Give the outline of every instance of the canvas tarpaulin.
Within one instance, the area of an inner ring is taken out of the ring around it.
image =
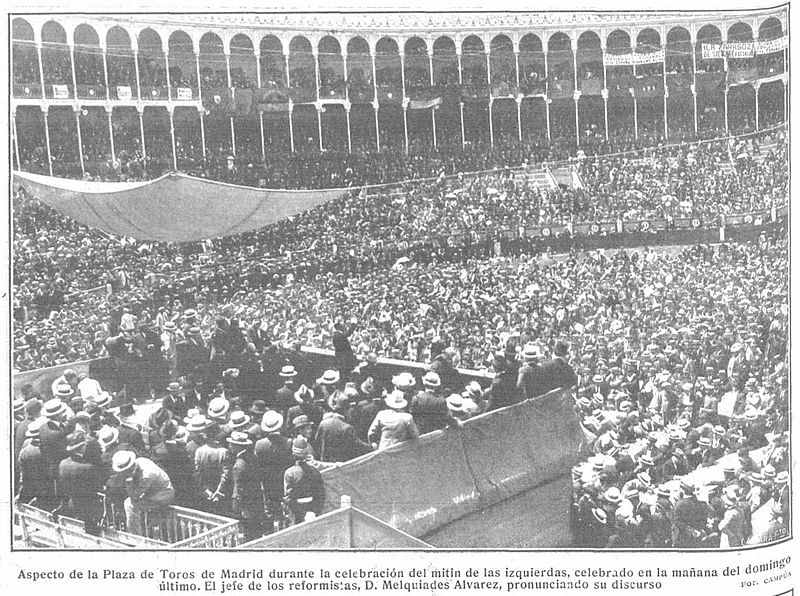
[[[14,172],[14,182],[26,188],[36,197],[57,211],[83,224],[119,236],[127,236],[142,240],[186,242],[236,234],[257,229],[295,215],[341,196],[348,191],[343,189],[300,191],[261,189],[233,185],[172,173],[152,181],[131,183],[90,182],[57,178],[22,172]]]
[[[571,480],[568,475],[515,496],[497,504],[469,515],[419,538],[437,548],[487,548],[491,549],[510,548],[552,548],[572,546],[571,522],[572,488]]]
[[[531,400],[478,417],[465,424],[462,435],[465,455],[479,493],[481,505],[485,507],[546,483],[567,473],[578,460],[580,446],[583,436],[579,422],[572,412],[573,400],[569,394],[559,393],[539,399]]]
[[[462,520],[488,518],[496,507],[502,507],[518,498],[528,505],[532,499],[522,496],[535,491],[543,491],[540,497],[564,489],[559,498],[535,498],[542,527],[528,527],[528,534],[535,535],[538,546],[560,545],[569,541],[569,502],[571,498],[570,470],[577,461],[584,438],[569,391],[556,391],[540,398],[491,412],[467,421],[462,428],[434,432],[383,451],[374,452],[323,473],[327,494],[327,506],[334,507],[342,495],[351,496],[354,506],[407,533],[426,540],[442,531],[447,535],[473,532],[472,525]],[[492,546],[501,545],[503,537],[497,534],[493,539]]]
[[[323,472],[326,489],[326,509],[336,508],[342,496],[350,496],[354,506],[413,536],[421,536],[478,508],[478,495],[465,461],[458,431],[438,431],[387,449],[367,454],[340,467]]]

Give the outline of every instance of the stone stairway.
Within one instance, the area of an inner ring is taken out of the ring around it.
[[[541,189],[550,189],[555,188],[555,183],[544,167],[538,166],[530,166],[530,167],[522,169],[516,171],[514,176],[516,181],[524,181],[531,185]]]

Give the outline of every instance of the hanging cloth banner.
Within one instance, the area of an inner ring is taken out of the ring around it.
[[[703,59],[713,59],[726,57],[729,58],[750,58],[755,56],[756,44],[753,42],[730,42],[723,44],[702,44],[702,55]]]
[[[69,99],[69,89],[67,85],[55,84],[52,85],[53,91],[53,99]]]
[[[604,54],[603,61],[606,66],[628,66],[648,64],[662,62],[665,60],[665,52],[663,49],[655,52],[648,53]]]
[[[117,86],[116,88],[117,92],[117,96],[118,100],[132,100],[132,94],[131,87],[127,86]]]
[[[183,101],[187,101],[192,100],[192,88],[180,87],[177,90],[177,99]]]
[[[756,54],[767,54],[788,49],[788,36],[783,36],[773,40],[757,42],[756,47]]]
[[[407,106],[411,109],[426,109],[437,106],[441,105],[442,101],[443,100],[439,97],[433,99],[427,100],[411,100]]]
[[[788,36],[784,36],[773,40],[758,42],[732,42],[721,44],[702,44],[702,59],[708,59],[735,58],[751,58],[758,54],[767,54],[785,50],[788,46]]]

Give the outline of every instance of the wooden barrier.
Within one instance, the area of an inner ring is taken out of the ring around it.
[[[432,549],[431,545],[393,527],[377,518],[351,506],[350,497],[344,496],[341,500],[341,508],[266,536],[241,545],[239,549],[258,550],[296,548],[347,549]]]
[[[55,516],[49,512],[27,504],[15,504],[15,514],[22,531],[24,546],[35,548],[112,548],[116,549],[135,548],[168,549],[189,548],[234,548],[241,543],[237,520],[177,506],[170,506],[161,511],[145,515],[144,526],[147,532],[144,536],[126,532],[124,528],[124,516],[120,516],[113,505],[106,499],[104,506],[106,511],[97,536],[86,533],[84,522],[67,516]]]
[[[476,547],[546,547],[565,546],[571,543],[569,519],[572,493],[570,470],[577,461],[583,437],[570,390],[556,390],[543,396],[481,415],[466,421],[460,428],[435,431],[419,438],[366,454],[323,472],[326,491],[326,511],[333,509],[342,495],[349,495],[359,509],[392,526],[435,546],[452,546],[461,543]],[[524,519],[525,528],[521,533],[513,523],[508,528],[499,522]],[[475,520],[494,520],[477,533]],[[513,512],[505,518],[501,511]]]
[[[142,536],[123,532],[119,539],[137,543],[131,545],[143,547],[150,546],[172,548],[231,548],[240,544],[238,520],[178,506],[169,506],[162,510],[145,512],[143,523],[146,535]],[[104,530],[122,532],[125,526],[125,516],[113,502],[101,494],[105,512],[102,524]]]

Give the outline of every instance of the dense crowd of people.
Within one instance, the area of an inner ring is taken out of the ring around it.
[[[351,192],[320,207],[258,231],[202,243],[181,244],[136,242],[132,239],[116,239],[64,217],[21,190],[14,194],[14,260],[15,368],[22,370],[106,355],[102,340],[109,335],[111,314],[127,307],[153,320],[159,312],[179,304],[185,309],[212,302],[230,302],[238,306],[241,294],[281,288],[294,300],[303,301],[293,282],[317,283],[322,288],[347,276],[377,272],[370,282],[397,274],[391,268],[399,258],[430,267],[478,255],[493,254],[492,242],[472,246],[473,234],[483,234],[490,240],[504,230],[517,231],[519,227],[626,219],[696,217],[713,226],[719,213],[745,213],[783,205],[788,191],[787,151],[780,133],[774,146],[757,159],[763,139],[676,146],[623,156],[579,160],[576,164],[583,188],[541,188],[517,176],[507,169],[475,176],[459,176],[366,192]],[[503,240],[504,254],[537,253],[536,242]],[[453,233],[468,237],[465,244],[446,241]],[[397,348],[380,347],[379,355],[391,355]],[[326,338],[317,338],[314,343],[326,345]],[[291,338],[310,343],[310,337]],[[733,154],[737,166],[729,165]]]
[[[698,218],[701,226],[718,227],[719,215],[767,212],[788,202],[788,152],[782,128],[734,139],[719,133],[702,142],[691,135],[666,145],[657,127],[637,136],[626,132],[606,141],[596,128],[587,130],[577,153],[572,140],[439,147],[340,152],[230,156],[225,147],[210,147],[203,160],[199,145],[179,143],[180,161],[195,175],[254,187],[352,188],[327,204],[257,231],[203,242],[179,244],[116,238],[69,220],[19,187],[13,197],[14,368],[19,371],[106,357],[114,373],[100,383],[68,370],[45,391],[27,385],[15,397],[16,490],[19,500],[81,519],[95,533],[110,503],[115,503],[130,531],[143,534],[169,503],[238,518],[247,540],[324,510],[323,470],[437,429],[455,430],[471,417],[564,387],[575,388],[575,410],[586,437],[581,461],[573,470],[573,536],[578,547],[732,547],[775,540],[788,534],[788,243],[785,219],[766,227],[757,241],[680,249],[584,252],[567,232],[564,254],[552,255],[544,241],[526,238],[518,229],[623,220]],[[95,179],[139,180],[161,172],[134,141],[120,139],[117,156]],[[514,167],[565,158],[573,185],[542,186]],[[379,357],[425,362],[425,374],[386,374]],[[166,85],[163,61],[148,63],[139,54],[143,85]],[[335,365],[320,371],[302,347],[333,348]],[[491,388],[464,380],[457,367],[492,372]],[[221,69],[202,70],[200,85],[220,85]],[[325,75],[324,88],[339,94],[345,81]],[[83,147],[98,160],[103,152],[88,135]],[[67,133],[54,140],[55,153],[67,155]],[[137,426],[137,412],[151,411],[144,431]],[[83,78],[94,61],[76,62]],[[130,122],[130,138],[137,139],[138,122]],[[42,150],[25,166],[41,165]],[[134,66],[120,56],[120,70]]]
[[[382,279],[328,279],[245,295],[240,306],[210,304],[193,309],[163,310],[152,320],[143,310],[123,308],[104,344],[114,362],[119,385],[110,388],[124,405],[118,417],[106,411],[111,396],[90,379],[66,371],[43,396],[27,387],[14,406],[21,418],[15,431],[21,498],[60,507],[94,527],[102,510],[95,489],[125,504],[128,528],[136,532],[166,504],[174,503],[238,517],[248,539],[267,532],[289,512],[296,521],[321,512],[325,495],[320,470],[436,429],[455,428],[474,415],[536,397],[552,389],[577,385],[574,405],[585,431],[587,459],[573,470],[575,545],[599,547],[730,547],[784,537],[788,528],[788,257],[786,229],[779,227],[752,243],[660,251],[596,253],[520,261],[503,257],[388,271]],[[292,338],[305,336],[317,342],[329,336],[337,366],[320,374]],[[429,371],[420,377],[404,372],[387,379],[376,359],[379,352],[429,363]],[[147,442],[125,425],[140,400],[166,393],[148,422]],[[489,369],[496,374],[490,388],[464,382],[455,367]],[[294,294],[319,300],[291,309]],[[756,517],[767,507],[767,522]]]

